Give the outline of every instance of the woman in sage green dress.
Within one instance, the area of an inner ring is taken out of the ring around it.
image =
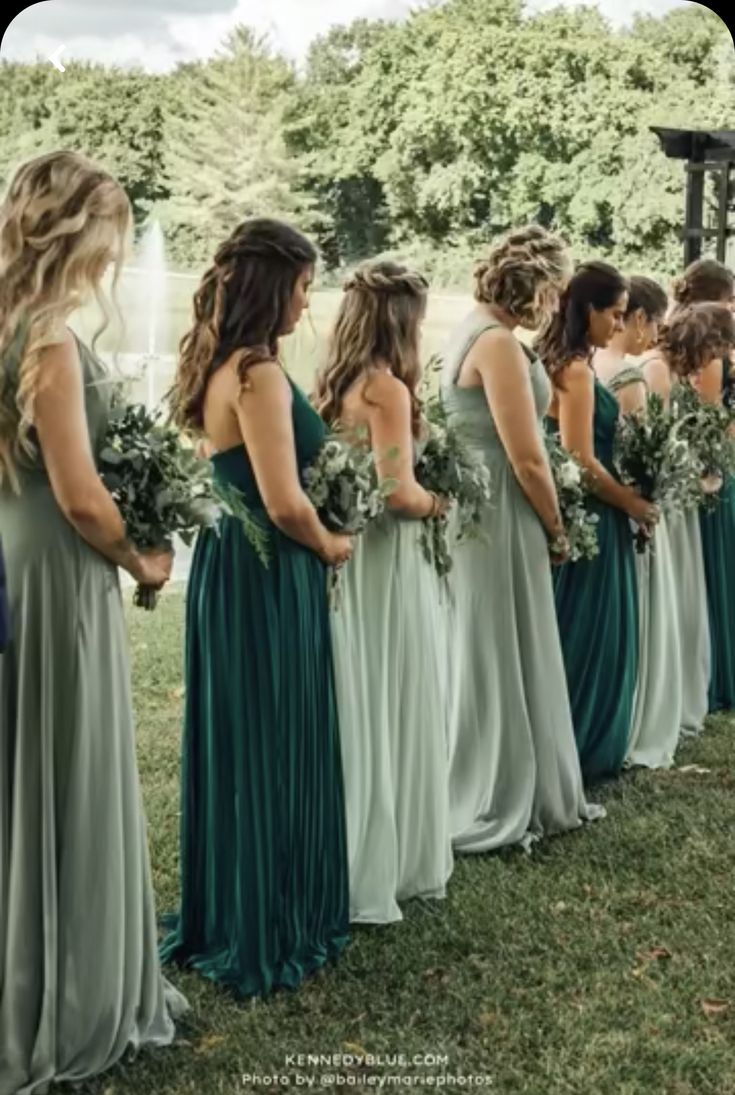
[[[707,708],[710,712],[735,709],[735,572],[732,561],[735,556],[735,477],[729,476],[721,486],[716,506],[710,511],[700,511],[700,526],[707,595],[711,658]],[[698,303],[712,303],[731,308],[733,304],[735,279],[727,266],[711,259],[703,259],[691,264],[674,284],[674,296],[678,309]],[[727,402],[733,383],[732,368],[727,349],[721,349],[692,379],[702,398],[713,403]]]
[[[185,1000],[164,981],[159,966],[153,894],[136,760],[126,633],[117,567],[122,565],[138,582],[159,587],[169,578],[170,554],[139,555],[127,541],[120,513],[98,477],[95,462],[108,420],[110,377],[91,351],[73,336],[65,324],[79,303],[99,293],[103,272],[113,258],[121,264],[130,213],[125,193],[109,175],[74,153],[47,154],[19,168],[0,211],[0,515],[13,633],[0,662],[0,1088],[2,1095],[39,1095],[56,1082],[83,1082],[112,1067],[130,1049],[168,1045],[174,1038],[173,1017],[185,1009]]]
[[[671,550],[674,585],[673,598],[677,611],[680,635],[680,683],[682,698],[681,733],[689,735],[701,732],[708,709],[708,697],[711,675],[711,646],[707,590],[700,524],[700,511],[694,506],[684,512],[678,511],[665,514]],[[729,323],[730,309],[702,304],[678,308],[671,316],[662,331],[657,350],[645,360],[643,368],[649,389],[659,395],[668,406],[672,390],[678,384],[700,385],[702,376],[711,384],[713,397],[717,399],[720,388],[719,359],[714,360],[723,343],[722,326]],[[709,492],[718,493],[722,485],[721,480],[710,478],[702,484]]]
[[[322,445],[326,427],[279,364],[279,339],[294,329],[306,305],[316,256],[311,243],[289,225],[265,219],[246,221],[221,245],[194,298],[194,325],[184,339],[171,403],[179,426],[205,436],[212,448],[215,479],[228,497],[243,502],[267,538],[268,566],[264,566],[240,519],[228,515],[219,530],[202,530],[194,553],[187,592],[181,843],[182,896],[179,914],[162,948],[163,957],[191,967],[241,997],[262,996],[276,988],[296,988],[304,977],[338,956],[348,941],[348,885],[343,788],[328,616],[326,565],[343,563],[352,553],[351,539],[327,532],[302,489],[302,474]]]
[[[317,380],[316,405],[328,425],[368,434],[380,478],[393,481],[385,515],[370,524],[357,543],[353,557],[342,573],[338,603],[331,616],[348,822],[351,920],[366,923],[385,923],[402,919],[399,902],[413,897],[442,898],[453,866],[448,816],[448,781],[446,731],[446,626],[437,573],[423,555],[420,540],[423,518],[443,513],[446,504],[416,483],[414,466],[423,438],[416,388],[420,378],[419,327],[425,311],[427,284],[422,277],[393,262],[378,262],[361,267],[346,284],[326,363]]]
[[[671,767],[680,735],[682,712],[682,681],[679,673],[671,673],[671,666],[681,664],[682,654],[668,516],[664,511],[656,528],[654,541],[650,549],[635,557],[638,588],[639,628],[639,668],[632,725],[625,761],[626,765],[654,768]],[[631,362],[657,342],[659,324],[664,320],[668,305],[666,294],[658,283],[648,278],[635,276],[629,279],[629,295],[623,328],[614,335],[607,348],[596,351],[593,361],[596,376],[615,395],[623,414],[646,414],[647,387],[642,368]]]
[[[596,378],[590,362],[594,349],[606,347],[616,332],[622,329],[628,298],[627,283],[613,267],[593,261],[579,267],[563,295],[560,309],[535,344],[554,385],[554,397],[549,413],[549,428],[558,431],[564,448],[576,454],[590,474],[598,519],[599,555],[593,559],[567,563],[554,574],[556,605],[577,743],[584,776],[589,783],[617,775],[624,764],[631,732],[637,678],[639,641],[638,610],[633,539],[629,519],[651,531],[658,518],[658,509],[616,478],[613,462],[613,446],[620,409],[615,396]]]
[[[520,325],[533,329],[555,305],[571,266],[564,244],[538,226],[515,231],[496,244],[476,272],[476,307],[453,333],[445,354],[441,393],[449,420],[491,471],[493,496],[482,517],[481,536],[457,547],[452,575],[449,645],[450,679],[449,745],[450,749],[450,819],[454,848],[461,852],[483,852],[573,829],[604,812],[586,802],[575,743],[553,599],[550,559],[561,563],[568,550],[540,425],[549,403],[550,385],[540,362],[513,334]]]

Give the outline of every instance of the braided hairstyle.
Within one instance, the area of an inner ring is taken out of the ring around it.
[[[292,226],[275,219],[249,219],[240,224],[219,248],[194,297],[194,323],[181,342],[177,373],[169,398],[173,420],[183,429],[199,433],[203,428],[203,408],[209,378],[234,354],[238,353],[237,374],[242,386],[247,387],[247,372],[255,364],[277,360],[279,338],[286,331],[290,306],[299,277],[316,263],[317,253],[310,241]]]
[[[681,276],[673,281],[672,290],[677,307],[700,302],[714,302],[729,303],[735,287],[735,279],[731,270],[717,260],[705,258],[697,260],[689,265]]]
[[[381,363],[387,363],[395,377],[405,384],[411,396],[413,433],[418,437],[421,423],[421,404],[416,392],[422,374],[419,356],[419,328],[425,312],[429,282],[421,275],[393,261],[375,261],[359,267],[345,283],[343,296],[330,342],[327,359],[317,378],[314,403],[321,417],[331,425],[339,420],[345,395],[359,377],[375,373]]]
[[[659,338],[659,350],[672,371],[682,379],[695,374],[715,358],[727,355],[735,346],[735,319],[729,305],[708,302],[699,302],[675,310],[661,331]]]
[[[493,245],[487,258],[477,264],[475,271],[475,300],[501,308],[525,327],[535,330],[548,314],[550,304],[554,303],[572,274],[572,266],[566,243],[540,226],[533,224],[510,232]]]

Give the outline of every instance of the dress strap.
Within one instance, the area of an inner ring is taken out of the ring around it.
[[[468,354],[480,336],[488,330],[499,328],[503,325],[498,320],[479,318],[473,315],[469,317],[473,322],[467,322],[458,339],[447,353],[442,378],[442,386],[447,387],[455,386],[462,366]],[[535,359],[535,354],[524,344],[517,340],[524,354],[531,364]]]
[[[636,383],[641,383],[648,388],[641,366],[635,365],[630,365],[625,367],[610,380],[607,385],[608,389],[614,394],[626,387]]]

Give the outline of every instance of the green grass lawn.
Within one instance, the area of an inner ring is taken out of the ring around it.
[[[177,972],[171,975],[194,1007],[175,1048],[143,1056],[86,1088],[97,1095],[172,1095],[295,1090],[295,1072],[318,1077],[312,1091],[332,1090],[318,1079],[323,1067],[285,1067],[287,1053],[337,1054],[358,1046],[372,1054],[429,1054],[447,1061],[434,1067],[379,1067],[372,1075],[406,1077],[444,1074],[465,1079],[444,1090],[469,1090],[473,1076],[492,1076],[491,1092],[502,1095],[735,1095],[735,891],[733,866],[735,723],[725,716],[711,721],[705,736],[682,747],[676,771],[627,775],[597,796],[609,809],[608,819],[538,846],[531,857],[517,850],[458,861],[445,903],[410,903],[404,923],[380,929],[360,928],[341,962],[305,984],[299,992],[243,1005],[198,977]],[[177,898],[179,762],[181,707],[182,597],[173,590],[154,615],[129,611],[140,761],[159,911],[171,909]],[[292,1086],[242,1083],[242,1074],[291,1074]],[[365,1072],[341,1069],[343,1077],[365,1078]]]

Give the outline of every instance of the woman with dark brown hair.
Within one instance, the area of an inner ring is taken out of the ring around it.
[[[219,531],[204,531],[197,541],[188,588],[186,628],[186,701],[183,752],[182,831],[182,899],[177,925],[162,947],[163,957],[190,966],[244,997],[263,995],[279,987],[297,987],[302,978],[342,952],[348,937],[348,884],[342,774],[332,670],[325,567],[345,562],[353,551],[350,538],[328,532],[302,489],[301,474],[322,445],[326,427],[279,363],[279,340],[295,328],[305,307],[316,258],[314,248],[297,230],[274,220],[250,220],[240,225],[219,249],[194,298],[194,323],[183,342],[171,404],[180,427],[206,438],[212,448],[215,479],[225,490],[238,494],[266,530],[270,560],[264,568],[236,517],[225,518]]]
[[[597,261],[580,265],[563,295],[560,308],[535,344],[555,388],[547,422],[567,450],[576,454],[589,473],[598,521],[599,555],[594,559],[567,563],[554,574],[556,606],[576,736],[583,771],[588,782],[618,775],[625,759],[631,727],[638,668],[638,612],[633,540],[628,518],[650,530],[659,518],[656,507],[617,479],[613,461],[613,446],[620,410],[616,397],[596,378],[592,365],[593,350],[605,348],[623,327],[628,301],[628,284],[615,268]]]
[[[481,536],[459,547],[453,573],[449,639],[450,659],[450,817],[454,847],[461,852],[482,852],[573,829],[602,812],[586,802],[576,747],[554,605],[550,561],[559,564],[568,551],[541,426],[549,402],[550,385],[540,361],[516,336],[518,328],[534,329],[551,315],[572,269],[565,243],[536,225],[510,232],[495,244],[475,272],[475,306],[453,333],[445,354],[442,395],[448,418],[491,472],[493,497],[482,513]]]
[[[426,437],[416,390],[420,379],[419,333],[426,306],[427,283],[421,276],[396,263],[385,261],[363,265],[346,283],[325,366],[318,378],[315,404],[328,424],[367,433],[381,480],[391,481],[393,488],[387,499],[388,513],[368,526],[343,574],[339,605],[331,616],[346,795],[350,870],[350,913],[352,921],[385,923],[402,919],[399,902],[412,897],[442,898],[453,865],[448,820],[448,784],[446,738],[446,633],[436,572],[423,555],[420,539],[423,518],[443,514],[447,503],[423,489],[415,480],[414,465]]]

